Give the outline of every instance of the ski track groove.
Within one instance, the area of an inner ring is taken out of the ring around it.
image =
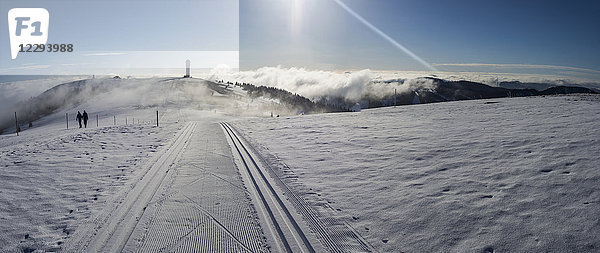
[[[95,220],[94,228],[90,231],[85,231],[82,237],[91,237],[89,241],[83,245],[79,245],[75,242],[74,248],[80,248],[75,250],[64,250],[76,252],[78,251],[97,252],[121,252],[139,221],[147,206],[164,180],[167,173],[176,162],[178,158],[183,152],[190,138],[193,134],[196,128],[196,123],[192,122],[187,124],[185,128],[179,132],[177,136],[168,149],[161,153],[159,157],[148,164],[149,168],[131,188],[124,198],[119,200],[118,207],[103,220]]]
[[[289,243],[295,241],[297,246],[301,251],[316,252],[306,235],[281,199],[279,195],[274,189],[262,170],[244,144],[232,128],[226,123],[222,122],[221,124],[225,132],[226,132],[238,153],[241,160],[248,173],[256,192],[268,214],[270,220],[278,234],[280,240],[288,253],[293,251]],[[282,231],[278,221],[275,217],[271,208],[267,203],[265,195],[267,195],[271,200],[274,206],[279,212],[283,211],[284,214],[280,214],[284,223],[288,228],[292,238],[287,238],[286,234]],[[266,189],[264,194],[258,185],[257,178],[267,190]],[[248,159],[255,168],[255,172],[251,170],[248,164]],[[243,158],[245,153],[248,158]]]
[[[331,252],[372,252],[376,251],[374,247],[367,242],[352,226],[345,221],[341,221],[330,217],[323,217],[315,210],[302,198],[290,188],[264,160],[260,155],[256,155],[261,162],[268,165],[266,166],[272,177],[282,190],[287,198],[294,206],[299,213],[326,248]],[[339,226],[341,222],[344,227],[343,229],[326,229],[326,227],[334,228]],[[230,125],[225,123],[230,129],[234,129]],[[327,208],[334,210],[327,203]],[[244,137],[238,135],[242,140]],[[254,149],[252,152],[257,153]],[[250,145],[249,149],[253,149]]]
[[[118,251],[123,251],[123,249],[130,238],[141,217],[146,209],[146,208],[156,193],[166,176],[169,171],[175,164],[185,149],[190,139],[193,135],[195,131],[197,123],[193,122],[186,125],[186,130],[192,128],[183,134],[181,140],[184,142],[179,142],[177,146],[174,147],[178,149],[174,152],[168,152],[172,150],[171,148],[166,154],[170,157],[175,156],[172,161],[169,162],[168,169],[164,172],[161,178],[158,170],[152,177],[152,182],[156,184],[154,188],[150,190],[152,193],[143,204],[144,206],[142,212],[136,218],[135,223],[132,227],[128,227],[127,239],[120,242],[119,249]],[[160,179],[154,179],[154,175],[158,175]],[[164,167],[164,163],[160,166],[160,167]]]

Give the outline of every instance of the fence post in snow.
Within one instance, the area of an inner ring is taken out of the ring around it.
[[[99,118],[97,113],[96,117],[97,121],[97,128],[99,125]]]
[[[19,135],[19,129],[20,131],[17,118],[17,112],[15,112],[15,117],[16,129],[16,133],[18,137]]]
[[[116,125],[116,116],[113,116],[114,125]]]
[[[69,126],[68,121],[69,123],[68,118],[68,113],[66,113],[66,126],[67,130]]]
[[[126,126],[128,124],[127,119],[127,117],[125,117],[126,121],[126,125],[125,123]]]
[[[159,112],[157,109],[156,114],[156,125],[158,128],[159,124]]]

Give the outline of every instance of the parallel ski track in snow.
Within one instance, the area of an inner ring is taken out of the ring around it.
[[[170,171],[165,180],[166,187],[161,188],[149,205],[124,249],[125,252],[262,252],[268,251],[255,215],[252,215],[255,209],[250,206],[247,193],[231,155],[231,149],[220,126],[212,123],[206,124],[199,123],[197,134],[191,139],[187,149],[177,163],[177,169]]]
[[[126,244],[144,212],[147,206],[163,182],[167,173],[177,161],[185,149],[197,126],[197,122],[190,122],[179,133],[168,149],[159,156],[156,160],[152,160],[148,165],[150,167],[146,173],[132,187],[116,209],[108,214],[109,216],[104,219],[96,220],[93,228],[85,233],[83,237],[92,237],[89,242],[76,242],[72,246],[74,252],[121,252]],[[87,239],[78,238],[85,241]],[[65,251],[71,251],[69,248]]]
[[[273,180],[281,189],[283,193],[298,212],[326,249],[330,252],[373,252],[377,250],[369,243],[353,228],[345,221],[326,216],[324,217],[320,214],[305,200],[296,192],[289,187],[277,174],[271,167],[266,168],[271,173]],[[267,163],[258,155],[257,160]],[[325,206],[332,210],[334,209],[326,204]],[[230,125],[228,129],[233,129]],[[248,149],[253,149],[250,145]],[[244,137],[238,137],[240,140]]]
[[[277,192],[270,181],[260,167],[251,153],[232,128],[226,123],[222,122],[221,124],[239,157],[243,168],[239,171],[249,179],[249,190],[255,197],[258,201],[258,208],[259,214],[269,226],[266,228],[272,235],[277,245],[276,249],[280,252],[316,252],[313,246],[291,212]]]

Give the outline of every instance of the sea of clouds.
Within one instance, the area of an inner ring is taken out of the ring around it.
[[[435,90],[436,86],[432,80],[423,77],[432,77],[452,81],[465,80],[477,82],[497,87],[499,83],[513,81],[543,83],[558,85],[578,83],[583,83],[578,80],[568,80],[559,76],[516,74],[465,72],[442,72],[402,71],[373,71],[368,69],[343,72],[316,70],[292,67],[288,68],[279,66],[273,67],[263,67],[255,70],[245,71],[233,71],[224,66],[219,66],[201,77],[210,80],[222,80],[226,81],[248,83],[284,89],[312,99],[327,96],[344,97],[351,100],[356,100],[366,96],[382,97],[391,95],[395,92],[400,93],[421,89],[430,89]]]

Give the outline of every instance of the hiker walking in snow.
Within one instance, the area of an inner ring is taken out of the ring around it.
[[[77,120],[79,124],[79,128],[82,128],[82,116],[80,112],[78,111],[76,118],[76,120]]]
[[[87,128],[88,116],[87,112],[84,110],[83,117],[84,127]]]

